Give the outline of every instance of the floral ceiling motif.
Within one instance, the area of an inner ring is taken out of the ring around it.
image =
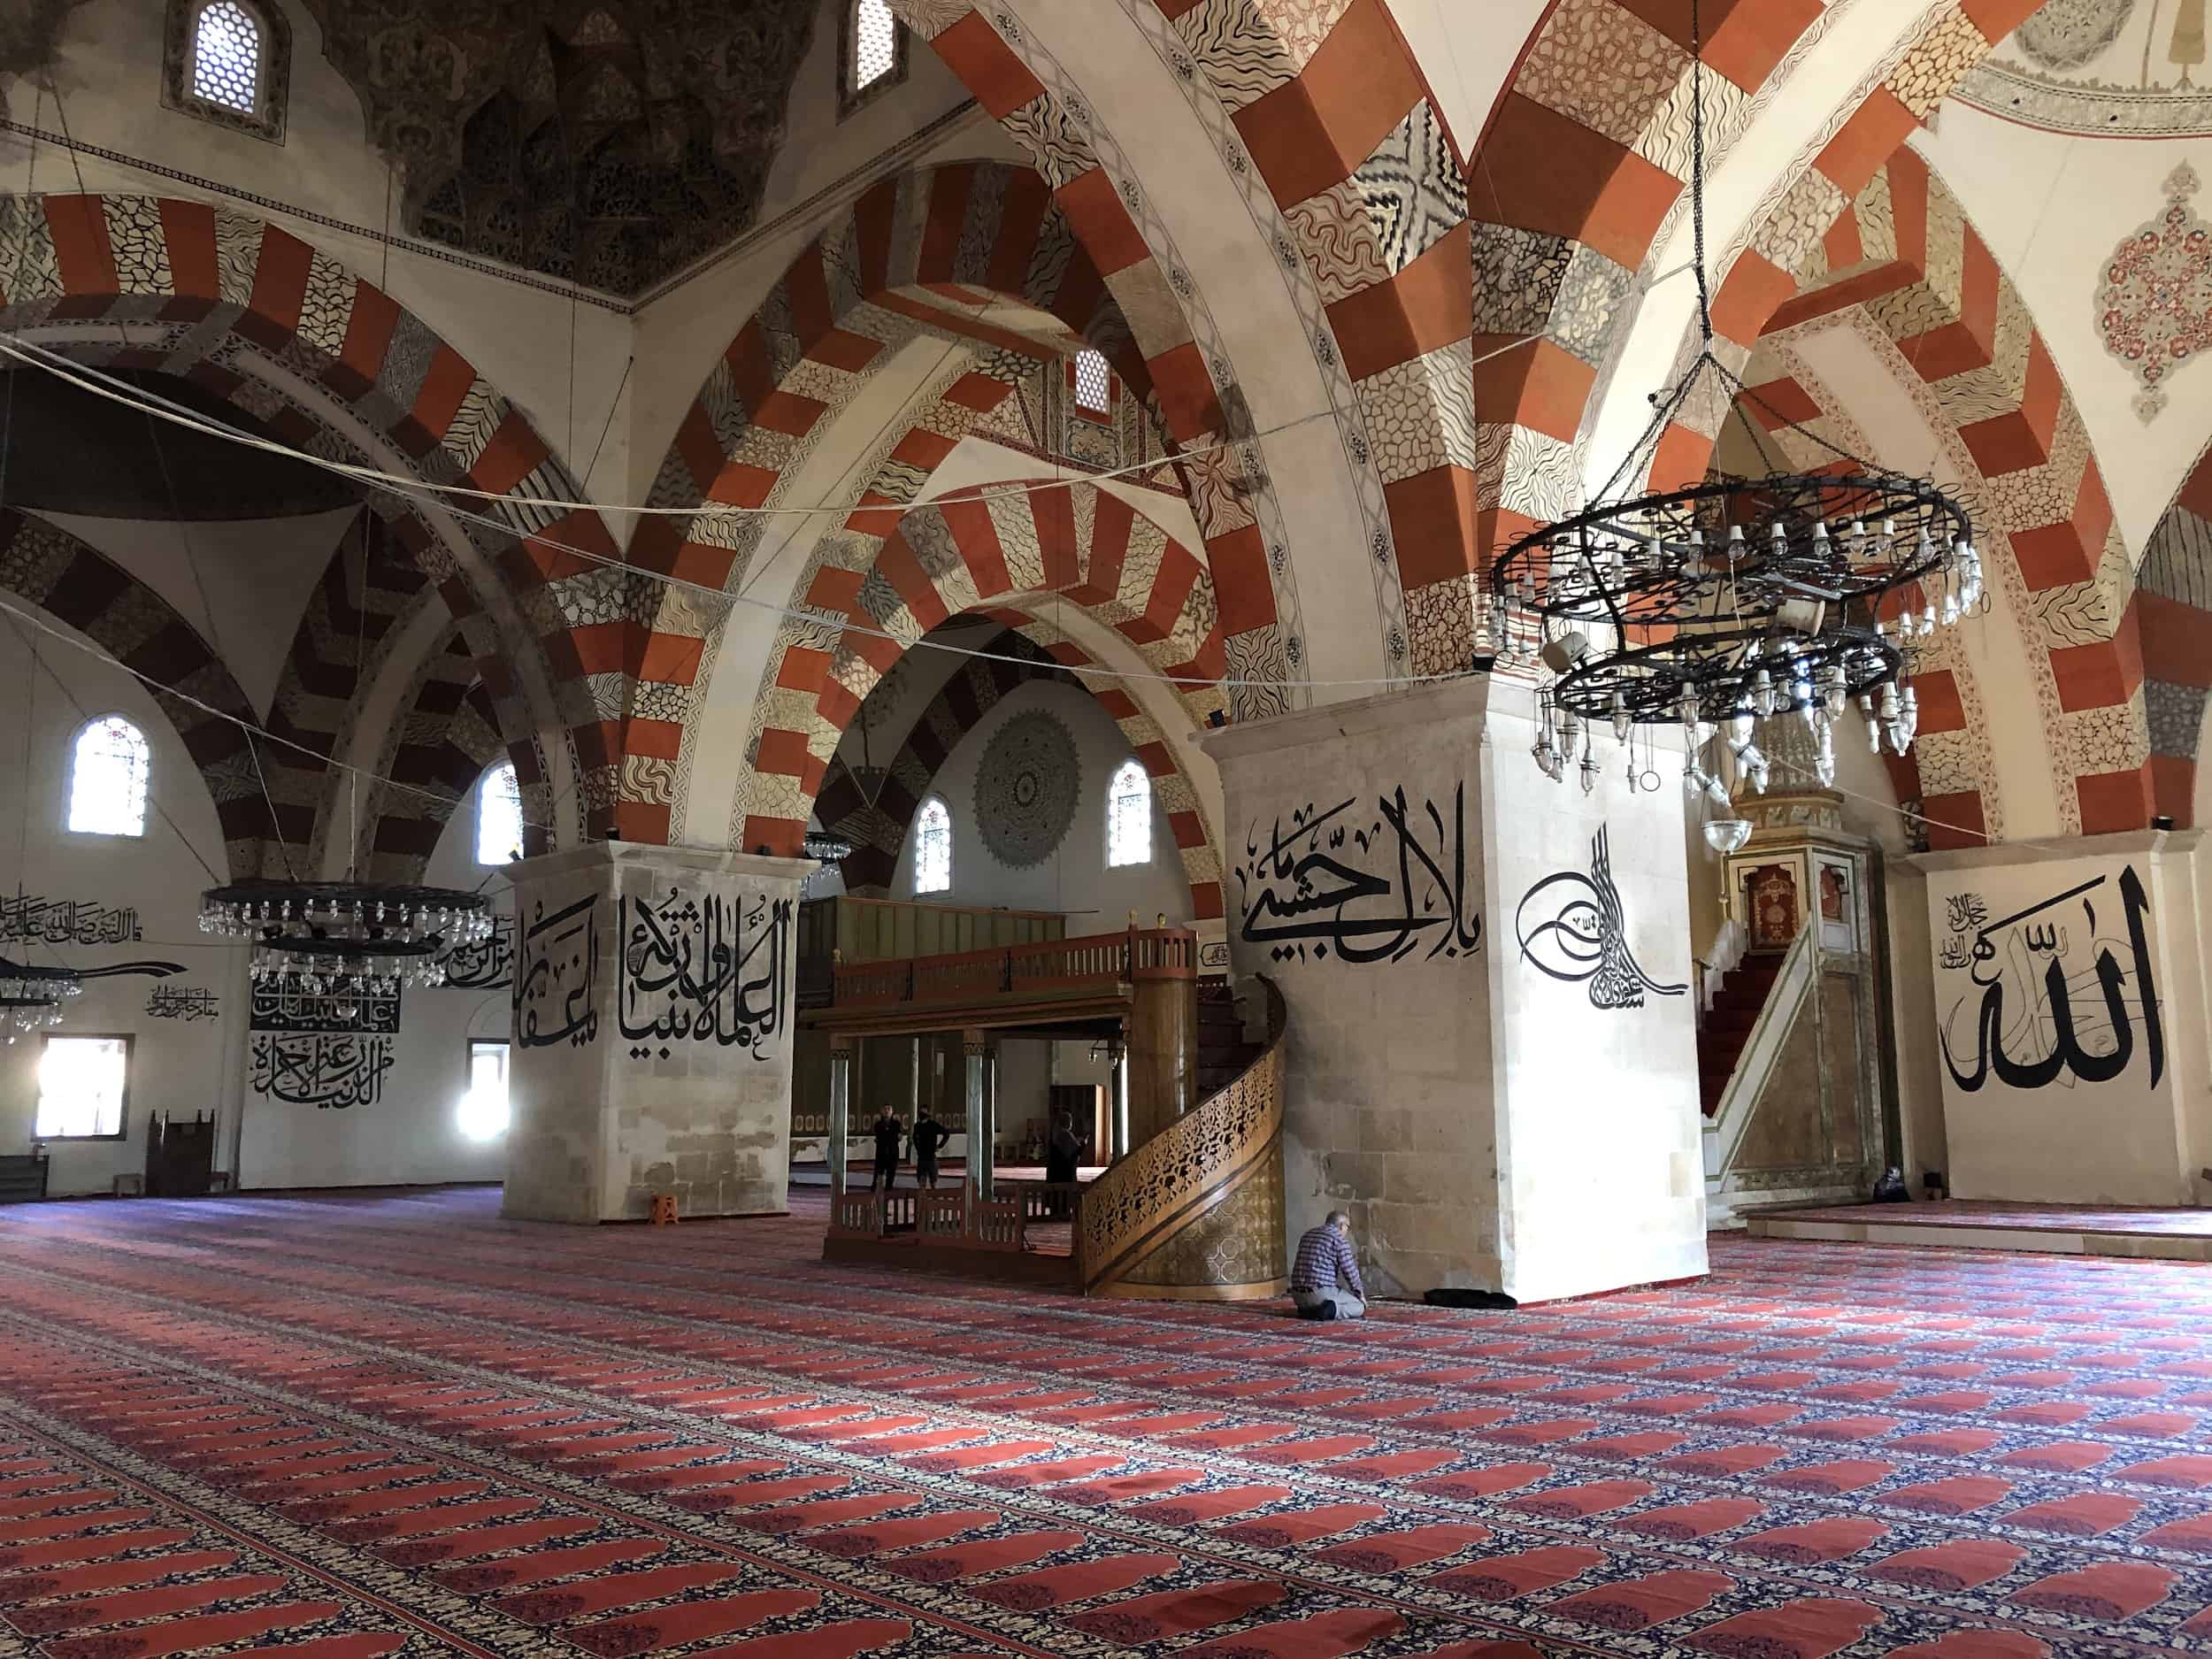
[[[1059,718],[1043,710],[1027,710],[1014,716],[990,738],[979,764],[974,786],[976,820],[987,851],[1009,868],[1028,868],[1045,861],[1059,845],[1072,823],[1080,791],[1080,768],[1074,740]]]
[[[2167,405],[2166,382],[2212,343],[2212,227],[2188,204],[2201,181],[2185,162],[2165,180],[2165,210],[2121,242],[2108,262],[2098,296],[2098,329],[2108,351],[2128,366],[2142,384],[2132,407],[2147,424]]]
[[[2207,58],[2208,0],[2050,0],[1962,81],[1953,95],[1969,104],[2023,124],[2062,133],[2124,136],[2189,136],[2212,133],[2212,86],[2202,85]]]
[[[627,296],[728,241],[749,226],[784,131],[785,108],[818,9],[816,0],[752,0],[741,4],[670,4],[662,0],[304,0],[321,27],[326,56],[362,100],[371,140],[402,174],[405,227],[426,239]]]

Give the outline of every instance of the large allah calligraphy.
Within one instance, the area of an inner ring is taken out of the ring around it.
[[[782,983],[792,902],[756,896],[749,903],[717,895],[697,896],[678,890],[656,903],[626,896],[618,902],[621,940],[617,1021],[634,1058],[670,1057],[670,1044],[687,1041],[746,1048],[756,1061],[771,1058],[768,1042],[781,1031],[784,1006]]]
[[[1480,948],[1482,918],[1470,902],[1463,783],[1455,787],[1449,819],[1432,798],[1414,811],[1402,786],[1376,800],[1372,815],[1356,811],[1356,795],[1323,810],[1310,804],[1293,810],[1287,826],[1278,818],[1264,848],[1253,833],[1236,874],[1244,906],[1240,934],[1247,943],[1265,945],[1276,961],[1325,959],[1333,951],[1338,960],[1353,964],[1402,961],[1419,950],[1425,960],[1455,957]]]
[[[2129,1071],[2139,1044],[2152,1086],[2163,1076],[2165,1045],[2147,928],[2147,898],[2137,871],[2130,864],[2114,880],[2105,874],[2082,879],[1993,920],[1985,896],[1971,890],[1950,896],[1937,960],[1945,974],[1964,974],[1970,987],[1956,995],[1939,1031],[1947,1071],[1960,1090],[1977,1092],[1991,1080],[2016,1090],[2109,1082]]]
[[[1624,908],[1611,871],[1609,828],[1601,828],[1593,841],[1589,874],[1568,870],[1543,879],[1525,894],[1517,911],[1516,929],[1523,958],[1544,975],[1566,983],[1587,983],[1589,1002],[1603,1011],[1642,1008],[1647,995],[1671,997],[1685,995],[1686,983],[1664,984],[1654,980],[1635,959],[1627,942]]]

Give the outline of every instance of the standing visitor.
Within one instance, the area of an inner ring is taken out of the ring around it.
[[[933,1189],[939,1181],[938,1157],[940,1150],[950,1133],[925,1107],[913,1127],[911,1140],[918,1186]]]
[[[901,1144],[904,1133],[902,1125],[887,1106],[874,1123],[874,1170],[871,1190],[879,1187],[887,1192],[894,1186],[900,1162]]]

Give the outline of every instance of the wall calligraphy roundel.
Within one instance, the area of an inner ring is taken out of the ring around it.
[[[974,793],[976,821],[984,847],[1003,865],[1024,869],[1041,863],[1057,848],[1072,823],[1080,791],[1080,767],[1074,740],[1062,720],[1044,710],[1030,710],[1010,718],[989,740],[978,769]]]

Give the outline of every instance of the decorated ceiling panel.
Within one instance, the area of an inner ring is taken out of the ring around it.
[[[371,142],[401,173],[406,227],[429,240],[628,296],[749,227],[784,132],[784,111],[812,31],[818,0],[748,0],[747,4],[675,4],[626,0],[305,0],[322,28],[324,53],[361,98]]]

